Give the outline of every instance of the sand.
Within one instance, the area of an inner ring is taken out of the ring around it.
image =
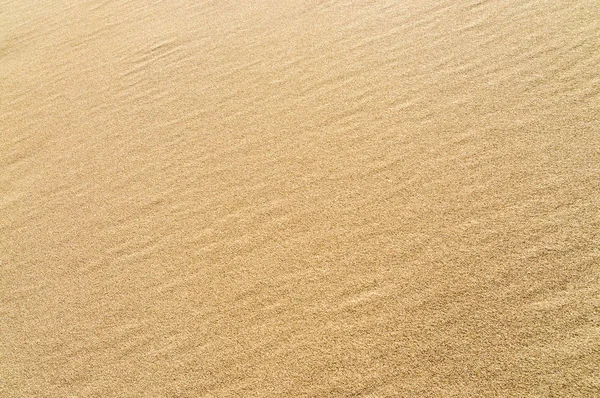
[[[598,0],[414,1],[183,1],[113,0],[62,1],[4,0],[0,5],[0,397],[600,397],[600,4]]]

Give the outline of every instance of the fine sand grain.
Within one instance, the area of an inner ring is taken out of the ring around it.
[[[600,2],[596,0],[203,1],[173,0],[1,0],[0,5],[0,397],[600,397]]]

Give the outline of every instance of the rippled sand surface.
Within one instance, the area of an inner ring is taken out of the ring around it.
[[[62,1],[4,0],[0,2],[0,397],[600,397],[600,4],[597,0],[417,1]]]

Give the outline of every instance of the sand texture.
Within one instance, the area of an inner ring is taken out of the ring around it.
[[[600,2],[596,0],[199,1],[183,0],[0,0],[0,397],[600,397]]]

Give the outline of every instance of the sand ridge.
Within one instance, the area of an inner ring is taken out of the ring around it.
[[[600,395],[600,234],[600,7],[596,1],[320,1],[26,1],[7,0],[0,7],[0,397],[120,396],[195,397],[266,396],[465,397],[592,397]]]

